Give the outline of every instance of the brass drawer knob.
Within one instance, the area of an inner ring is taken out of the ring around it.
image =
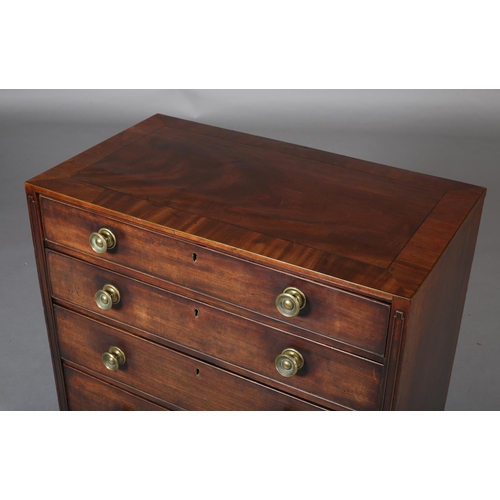
[[[119,303],[121,297],[119,292],[117,288],[110,284],[106,284],[102,290],[98,290],[95,295],[95,301],[98,307],[103,310],[108,310],[112,308],[112,306]]]
[[[90,245],[95,252],[99,254],[102,254],[115,247],[116,245],[116,238],[110,230],[106,228],[102,228],[97,232],[92,232],[89,238]]]
[[[115,371],[119,369],[119,366],[125,364],[126,358],[124,353],[119,347],[111,346],[108,351],[102,354],[102,360],[106,368],[110,370]]]
[[[278,310],[283,316],[288,317],[293,317],[299,314],[300,310],[304,308],[306,304],[306,298],[303,292],[293,287],[288,287],[282,293],[277,296],[276,301],[276,306]]]
[[[291,377],[295,375],[299,369],[301,369],[304,365],[304,359],[302,355],[296,350],[291,348],[287,348],[279,355],[277,357],[275,361],[275,365],[277,370],[282,376],[287,377]]]

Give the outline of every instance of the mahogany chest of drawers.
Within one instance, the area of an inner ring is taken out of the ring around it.
[[[484,197],[483,188],[157,114],[27,182],[25,187],[60,408],[66,410],[437,410],[444,409]]]

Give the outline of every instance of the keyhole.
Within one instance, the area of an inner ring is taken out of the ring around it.
[[[197,254],[195,253],[193,253],[192,256],[193,262],[196,262],[197,258]]]
[[[196,307],[194,310],[194,314],[195,318],[198,318],[199,314],[199,311]]]
[[[198,369],[196,369],[196,376],[199,376],[200,374],[200,370]]]

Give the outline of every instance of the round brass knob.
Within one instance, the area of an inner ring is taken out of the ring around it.
[[[288,287],[282,293],[277,296],[276,301],[276,306],[278,310],[283,316],[288,317],[293,317],[299,314],[300,310],[304,308],[306,304],[306,298],[303,292],[293,287]]]
[[[288,348],[283,350],[281,354],[276,357],[275,364],[277,370],[282,376],[287,377],[291,377],[295,375],[299,369],[301,369],[304,365],[304,358],[296,349]]]
[[[115,371],[119,369],[119,366],[125,364],[126,358],[124,353],[119,347],[111,346],[108,351],[102,354],[102,360],[106,368],[110,370]]]
[[[90,245],[96,253],[101,254],[106,252],[116,246],[116,238],[110,230],[106,228],[101,228],[98,232],[94,232],[90,234],[89,241]]]
[[[118,304],[120,301],[120,294],[117,288],[112,285],[106,284],[102,290],[98,290],[95,295],[95,301],[98,307],[103,310],[107,310],[111,309],[114,304]]]

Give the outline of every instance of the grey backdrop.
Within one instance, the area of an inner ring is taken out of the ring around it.
[[[0,410],[57,410],[57,402],[38,284],[23,185],[25,180],[59,163],[157,112],[347,155],[488,187],[446,408],[450,410],[500,410],[500,339],[498,334],[500,301],[499,217],[500,157],[500,91],[181,91],[157,90],[153,91],[0,91],[0,355]]]

